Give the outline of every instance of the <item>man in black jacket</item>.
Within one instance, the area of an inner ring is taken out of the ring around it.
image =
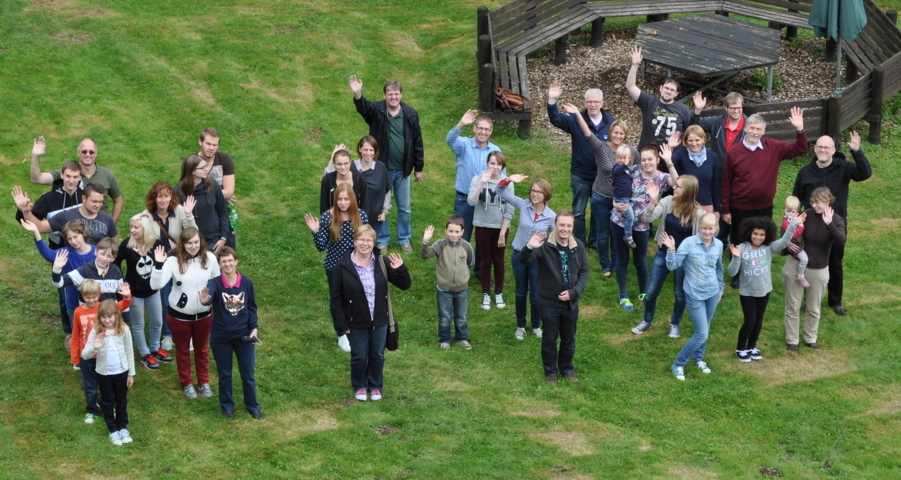
[[[424,161],[423,144],[418,114],[414,109],[402,101],[402,87],[400,83],[393,80],[386,83],[383,90],[385,100],[374,102],[367,101],[361,94],[363,82],[354,75],[349,80],[356,109],[370,127],[369,134],[376,138],[378,144],[379,158],[387,167],[397,207],[397,227],[398,241],[404,254],[412,253],[410,241],[412,235],[411,226],[410,177],[413,172],[416,183],[421,181]],[[383,222],[379,230],[378,245],[387,245],[390,241],[390,231],[387,222]]]
[[[574,215],[566,209],[558,212],[555,221],[555,230],[548,235],[543,232],[535,233],[520,254],[520,262],[527,264],[538,261],[538,275],[539,307],[544,328],[542,339],[542,359],[547,384],[556,384],[558,372],[574,383],[579,379],[574,373],[573,361],[575,350],[575,338],[578,315],[578,301],[587,286],[589,271],[589,266],[584,244],[572,235],[574,227]],[[560,340],[559,353],[557,347],[557,338],[559,334]]]
[[[860,137],[857,132],[851,131],[849,146],[854,162],[848,161],[844,154],[836,151],[834,140],[828,136],[822,136],[815,142],[815,159],[798,171],[792,194],[801,201],[805,208],[810,208],[810,196],[815,189],[822,186],[828,187],[835,198],[832,206],[836,214],[845,220],[847,229],[848,216],[847,211],[847,203],[850,181],[865,181],[871,177],[872,171],[869,161],[860,147]],[[843,282],[843,267],[844,245],[833,244],[830,251],[828,267],[829,276],[828,289],[828,305],[840,316],[847,315],[842,306]]]
[[[81,179],[80,166],[75,161],[67,161],[63,165],[59,179],[53,181],[53,188],[41,196],[35,203],[31,212],[37,220],[45,220],[61,211],[73,206],[81,204],[83,192],[80,186]],[[66,244],[59,231],[53,231],[48,237],[48,246],[55,251]],[[17,210],[16,219],[21,221],[25,218],[24,214]]]

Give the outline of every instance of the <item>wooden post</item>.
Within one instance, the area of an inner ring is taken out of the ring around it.
[[[826,125],[826,134],[830,136],[834,139],[839,139],[840,129],[842,102],[842,98],[841,93],[833,93],[828,99],[828,103]]]
[[[480,66],[479,73],[479,104],[481,112],[493,112],[495,104],[494,93],[495,84],[494,80],[495,76],[495,66],[491,63],[485,63]]]
[[[729,17],[729,12],[721,10],[718,10],[714,12],[716,14],[725,17]]]
[[[593,20],[592,25],[591,36],[589,44],[592,48],[598,48],[602,46],[603,42],[603,28],[605,21],[604,17]]]
[[[530,132],[531,120],[520,120],[519,125],[518,134],[521,139],[526,139],[530,138]]]
[[[881,143],[881,133],[883,116],[884,100],[885,70],[884,64],[873,70],[870,114],[867,119],[869,123],[869,135],[868,139],[869,143],[877,145]]]
[[[797,27],[791,26],[786,27],[786,33],[785,37],[788,41],[797,36]],[[798,10],[788,9],[789,12],[794,13],[798,13]],[[795,0],[789,0],[790,3],[799,3]]]
[[[660,21],[664,21],[668,19],[669,18],[669,14],[655,14],[653,15],[647,15],[647,23],[655,22]]]
[[[487,35],[481,35],[478,40],[478,44],[477,59],[478,65],[482,65],[488,63],[492,63],[492,45],[491,38]]]
[[[488,26],[488,13],[489,11],[487,7],[483,6],[477,8],[477,38],[479,38],[483,35],[489,35]]]
[[[826,43],[824,57],[825,61],[830,62],[834,61],[836,57],[837,51],[837,43],[835,40],[827,38]]]
[[[891,9],[890,9],[885,12],[889,19],[892,23],[893,25],[897,25],[898,18],[898,14],[897,10]]]
[[[845,84],[846,86],[853,82],[857,78],[859,71],[856,64],[852,62],[850,58],[846,57],[845,80]]]
[[[557,66],[565,64],[567,60],[567,56],[566,51],[567,46],[568,34],[565,35],[557,39],[555,43],[555,60],[554,64]]]

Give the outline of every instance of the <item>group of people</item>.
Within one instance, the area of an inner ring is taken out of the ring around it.
[[[175,360],[182,389],[187,398],[212,397],[209,372],[209,349],[213,352],[219,377],[219,403],[225,418],[233,419],[232,360],[236,356],[243,386],[244,406],[256,420],[264,417],[256,400],[254,345],[257,341],[258,316],[252,281],[237,271],[235,185],[234,160],[218,149],[221,136],[215,128],[206,128],[199,137],[200,152],[182,158],[181,176],[176,186],[161,180],[151,187],[144,200],[145,210],[129,218],[129,235],[120,242],[116,225],[124,207],[123,195],[113,171],[97,164],[97,144],[87,137],[78,143],[78,162],[66,161],[59,170],[41,172],[40,159],[47,149],[44,137],[35,139],[32,151],[31,181],[53,187],[33,203],[19,185],[12,192],[20,225],[33,234],[37,250],[52,266],[50,280],[58,288],[61,324],[74,371],[80,371],[86,403],[85,424],[92,424],[102,412],[112,444],[121,445],[133,441],[128,426],[127,392],[134,382],[136,362],[153,371],[174,360],[166,351],[175,348]],[[49,234],[47,244],[41,234]]]

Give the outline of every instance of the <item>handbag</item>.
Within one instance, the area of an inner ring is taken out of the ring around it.
[[[386,344],[387,351],[396,351],[399,346],[399,339],[397,323],[393,313],[390,291],[390,285],[389,283],[387,296],[388,298],[389,328],[387,335]],[[384,262],[386,261],[384,256],[380,256],[380,260],[379,264],[387,282],[387,270]]]
[[[532,101],[526,97],[511,91],[504,89],[501,87],[497,87],[495,91],[498,104],[502,107],[511,110],[525,110],[523,111],[531,110],[534,106]]]

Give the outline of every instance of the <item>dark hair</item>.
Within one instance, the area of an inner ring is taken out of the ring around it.
[[[364,144],[369,144],[374,150],[374,154],[373,158],[377,160],[379,156],[378,142],[372,135],[368,135],[361,138],[358,143],[357,147],[357,151],[358,155],[362,158],[361,150]]]
[[[503,153],[499,151],[492,151],[487,155],[486,160],[486,164],[491,161],[492,156],[501,168],[506,168],[507,164],[505,157]]]
[[[194,194],[195,187],[195,183],[193,174],[198,165],[205,160],[196,154],[192,154],[185,157],[182,164],[181,175],[177,188],[180,195],[184,198]],[[212,181],[208,177],[203,179],[206,189],[207,194],[212,193],[213,189]]]
[[[223,246],[216,255],[217,260],[221,260],[224,257],[228,256],[232,256],[236,260],[238,260],[238,256],[236,251],[232,248],[227,246]]]
[[[172,186],[168,182],[160,181],[153,185],[145,198],[145,205],[148,212],[153,213],[157,211],[156,200],[159,195],[164,192],[168,192],[171,198],[167,209],[169,212],[174,211],[176,207],[180,204]]]
[[[561,217],[569,217],[574,218],[574,215],[570,210],[564,209],[556,213],[556,215],[554,223],[556,226],[556,219],[558,219]]]
[[[62,165],[61,172],[67,170],[73,171],[79,173],[80,176],[81,169],[80,164],[79,166],[78,162],[72,161],[67,161]]]
[[[111,237],[105,237],[97,243],[95,247],[95,251],[98,252],[101,250],[107,250],[115,258],[118,254],[118,245]]]
[[[181,231],[178,242],[174,249],[179,267],[179,271],[182,275],[187,271],[188,263],[193,257],[186,251],[186,243],[196,235],[200,241],[200,247],[197,256],[200,257],[201,268],[208,269],[208,256],[206,255],[207,247],[204,237],[200,234],[199,230],[193,227],[188,227]]]
[[[765,238],[762,246],[766,246],[776,240],[776,227],[772,219],[764,216],[758,216],[743,219],[741,225],[740,241],[744,242],[751,243],[751,235],[755,229],[763,230],[765,233]]]
[[[67,237],[70,232],[74,232],[82,235],[84,241],[86,242],[90,236],[90,230],[85,224],[78,220],[72,220],[63,225],[61,232],[64,238]]]
[[[97,182],[89,182],[85,187],[83,191],[84,198],[88,198],[92,193],[99,193],[105,197],[106,192],[106,188],[101,184]]]
[[[675,78],[671,77],[666,77],[661,84],[661,86],[669,84],[673,84],[675,87],[677,91],[681,90],[681,86],[680,84]]]
[[[650,151],[654,154],[655,158],[659,161],[660,157],[659,147],[657,143],[653,141],[651,141],[641,148],[640,153],[642,153],[646,151]]]
[[[460,226],[461,228],[465,228],[465,223],[464,218],[458,215],[451,215],[447,220],[445,226],[446,228],[452,224]]]
[[[390,80],[385,83],[383,89],[383,93],[387,93],[390,90],[395,90],[402,94],[403,90],[402,85],[396,80]]]

